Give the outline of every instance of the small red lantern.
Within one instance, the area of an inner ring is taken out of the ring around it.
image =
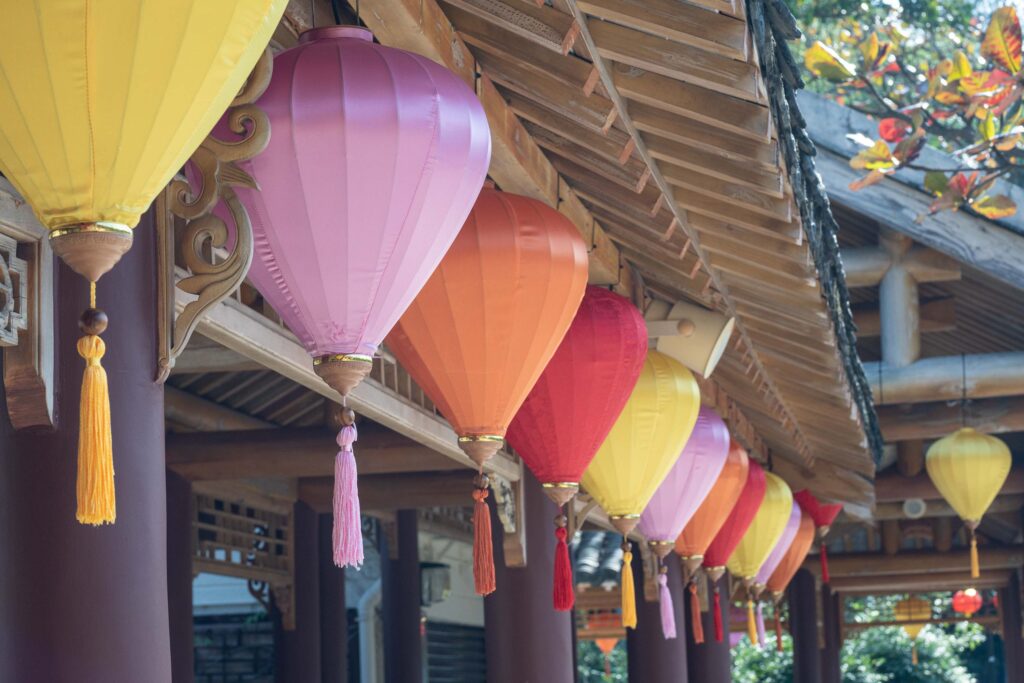
[[[976,589],[972,588],[958,591],[953,596],[952,604],[955,611],[969,619],[971,616],[979,611],[983,604],[983,599]]]

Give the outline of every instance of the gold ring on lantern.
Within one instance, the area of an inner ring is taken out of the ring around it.
[[[502,446],[504,442],[504,437],[500,435],[484,434],[482,435],[466,435],[458,437],[458,445],[478,466],[482,470],[484,463],[491,459],[494,455]]]
[[[575,482],[544,482],[542,487],[547,497],[559,507],[561,507],[568,503],[579,491],[579,484]]]
[[[102,275],[109,271],[131,247],[133,240],[133,233],[131,228],[121,223],[99,221],[72,224],[51,230],[49,234],[50,243],[54,252],[77,273],[91,282],[97,282]]]
[[[371,371],[373,359],[370,355],[346,353],[348,354],[330,354],[317,357],[313,359],[314,370],[326,383],[337,391],[345,398]]]

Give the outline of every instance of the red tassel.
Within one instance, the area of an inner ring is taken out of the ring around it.
[[[782,631],[780,617],[780,608],[778,604],[776,604],[774,610],[774,628],[776,640],[776,649],[779,653],[783,652]]]
[[[560,526],[555,529],[556,542],[554,573],[553,602],[554,609],[558,611],[570,611],[574,605],[574,592],[572,571],[567,544],[567,530],[564,526]]]
[[[485,596],[495,591],[496,586],[493,556],[491,522],[489,510],[486,501],[489,493],[487,488],[476,488],[472,494],[475,501],[474,510],[474,576],[476,593]]]
[[[824,541],[822,541],[820,545],[820,559],[822,575],[822,581],[826,584],[830,583],[830,579],[828,565],[827,549]]]
[[[713,607],[715,636],[716,642],[723,642],[723,627],[721,611],[720,593],[717,585],[716,584],[714,591]]]
[[[693,639],[695,644],[704,644],[704,636],[699,599],[696,584],[692,582],[689,584],[691,615],[691,628]]]

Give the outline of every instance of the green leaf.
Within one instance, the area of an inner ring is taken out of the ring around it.
[[[895,164],[895,160],[889,147],[883,140],[877,140],[870,148],[860,151],[850,162],[850,166],[855,169],[862,170],[882,170],[892,168]]]
[[[977,199],[970,204],[971,208],[984,217],[995,220],[1012,216],[1016,213],[1016,205],[1014,201],[1007,196],[1001,195],[986,195]]]
[[[805,67],[815,75],[835,83],[845,82],[854,78],[856,74],[854,66],[840,57],[833,49],[820,41],[816,41],[805,53]]]
[[[948,181],[946,176],[943,172],[937,171],[928,171],[925,175],[924,184],[925,188],[933,194],[940,195],[948,188]]]
[[[984,56],[996,62],[1012,74],[1016,74],[1021,69],[1021,54],[1022,50],[1021,35],[1021,29],[1015,8],[1011,6],[998,8],[992,16],[981,46],[981,51]]]
[[[951,82],[971,75],[973,71],[968,57],[962,50],[958,50],[954,55],[952,62],[953,68],[948,77]]]

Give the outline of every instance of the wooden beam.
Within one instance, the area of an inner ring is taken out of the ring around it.
[[[448,3],[497,25],[510,32],[544,47],[553,52],[566,56],[572,48],[579,33],[579,29],[572,17],[545,5],[533,5],[526,3],[511,4],[500,0],[447,0]]]
[[[204,481],[257,478],[328,476],[333,475],[335,458],[338,449],[333,432],[325,428],[284,429],[209,432],[168,435],[166,449],[168,467],[191,481]],[[374,424],[359,421],[359,438],[354,447],[359,475],[445,470],[463,470],[462,465],[416,442]]]
[[[875,494],[878,502],[901,502],[911,498],[919,498],[927,501],[940,500],[942,497],[926,473],[913,477],[905,477],[894,471],[889,471],[877,476],[875,480]],[[1000,491],[1000,495],[1013,495],[1024,494],[1024,466],[1012,469],[1004,485]]]
[[[956,329],[956,312],[955,299],[951,297],[939,297],[921,301],[919,305],[919,328],[921,333],[949,332]],[[853,306],[854,319],[857,329],[858,338],[868,338],[880,336],[881,327],[879,310],[875,304]]]
[[[771,171],[767,171],[749,163],[737,161],[704,150],[694,145],[669,139],[653,134],[645,134],[644,139],[647,143],[651,156],[659,162],[666,176],[682,177],[685,171],[700,173],[713,178],[742,185],[776,198],[782,198],[784,194],[783,176],[777,168]],[[670,174],[668,165],[674,166],[677,170]]]
[[[359,489],[361,508],[367,512],[430,507],[470,507],[473,502],[472,495],[474,473],[467,471],[452,471],[359,476]],[[320,513],[330,513],[333,507],[334,477],[311,477],[298,479],[298,498]]]
[[[925,459],[924,443],[920,440],[914,440],[910,441],[898,442],[897,447],[897,468],[900,474],[905,477],[914,477],[920,475],[924,469]]]
[[[892,556],[881,553],[829,553],[829,569],[831,577],[857,577],[861,578],[884,575],[932,576],[968,570],[970,566],[969,552],[966,548],[944,553],[929,551],[905,551]],[[989,571],[1007,569],[1017,570],[1024,565],[1024,546],[989,546],[980,547],[980,560],[982,577]],[[805,561],[804,567],[815,573],[821,573],[818,558],[812,556]]]
[[[968,408],[961,408],[960,403],[939,402],[883,406],[877,408],[880,425],[885,441],[892,442],[914,439],[935,439],[943,437],[965,425],[987,434],[997,434],[1024,430],[1024,397],[1006,397],[971,401]]]
[[[316,375],[308,354],[295,337],[284,328],[230,297],[211,309],[200,319],[197,332],[279,374],[340,404],[342,397]],[[407,401],[376,382],[368,378],[349,396],[349,405],[359,414],[419,442],[466,467],[476,467],[458,446],[456,434],[445,421]],[[500,453],[489,463],[489,468],[510,480],[518,480],[520,466],[508,454]],[[178,315],[192,297],[177,288],[175,305]]]
[[[880,595],[899,593],[954,591],[970,586],[980,589],[1000,588],[1007,585],[1014,570],[1008,569],[986,569],[978,579],[972,579],[969,571],[962,570],[935,574],[912,574],[878,575],[866,577],[844,577],[832,576],[829,586],[832,590],[843,594]],[[849,629],[859,627],[854,624],[846,624],[844,628]]]
[[[963,211],[943,211],[929,215],[930,196],[894,180],[886,179],[863,192],[850,191],[849,184],[863,173],[850,168],[847,159],[819,147],[815,166],[823,178],[832,201],[876,221],[882,226],[903,234],[962,263],[978,269],[1018,289],[1024,289],[1024,261],[1018,255],[1024,252],[1024,237],[984,219],[970,215]]]
[[[189,429],[203,432],[226,430],[263,430],[274,428],[274,424],[240,412],[165,384],[164,389],[164,411],[166,420],[174,424],[185,426]]]
[[[865,363],[864,368],[876,405],[887,405],[939,401],[956,401],[964,397],[975,399],[1024,395],[1024,352],[998,353],[924,358],[902,368],[876,362]]]

